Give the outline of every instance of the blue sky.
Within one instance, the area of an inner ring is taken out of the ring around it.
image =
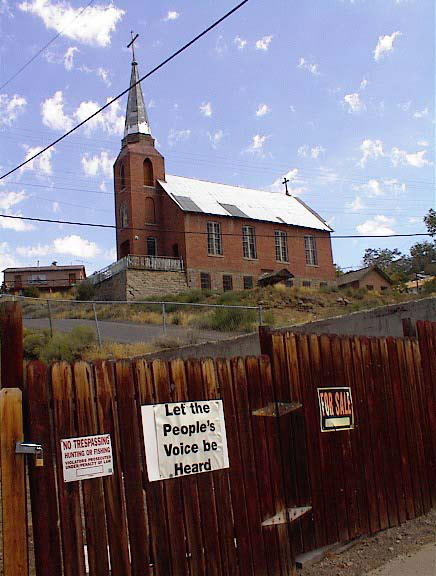
[[[339,234],[380,234],[426,232],[421,218],[435,205],[434,140],[435,49],[434,2],[429,0],[323,0],[302,2],[251,0],[237,14],[142,84],[153,135],[166,160],[167,173],[282,192],[280,182],[287,173],[293,192],[319,212]],[[22,73],[0,90],[0,165],[2,173],[61,134],[129,85],[131,55],[126,47],[132,29],[140,34],[136,52],[142,75],[233,6],[235,2],[204,0],[94,2],[79,15],[88,0],[0,0],[0,85],[7,81],[31,56],[60,31],[60,37]],[[23,170],[0,182],[0,213],[104,223],[114,223],[112,164],[120,149],[126,98]],[[53,224],[36,224],[0,219],[0,266],[47,264],[55,259],[62,264],[84,262],[89,274],[114,260],[114,231]],[[386,239],[336,240],[333,244],[335,262],[344,267],[359,266],[365,247],[397,247],[405,252],[415,239]]]

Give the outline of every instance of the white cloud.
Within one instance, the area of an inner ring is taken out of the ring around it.
[[[379,61],[383,54],[393,51],[393,46],[395,39],[401,35],[401,32],[397,31],[389,35],[379,36],[377,45],[374,51],[374,57],[375,61]]]
[[[74,8],[69,1],[56,2],[55,0],[30,0],[21,2],[18,6],[21,10],[35,15],[42,19],[47,29],[52,29],[66,37],[85,44],[104,47],[111,44],[111,35],[115,30],[125,11],[112,4],[98,4],[87,7],[82,15],[83,7]]]
[[[321,146],[320,145],[310,148],[309,146],[305,145],[300,147],[299,147],[297,151],[298,156],[302,157],[304,158],[309,157],[313,159],[318,159],[320,155],[321,154],[325,152],[325,149]]]
[[[94,258],[101,253],[101,250],[96,243],[85,239],[78,235],[70,235],[55,239],[51,244],[40,244],[28,246],[17,246],[17,253],[21,256],[30,258],[45,256],[52,254],[59,254],[68,255],[86,258]]]
[[[354,114],[360,112],[366,108],[360,97],[359,93],[352,93],[344,96],[343,100],[343,104],[348,106],[348,113]]]
[[[180,14],[177,11],[173,10],[169,10],[167,14],[164,18],[163,20],[166,21],[173,21],[179,18]]]
[[[60,212],[60,206],[58,202],[56,201],[52,203],[52,209],[53,213],[57,213]]]
[[[212,147],[216,149],[218,147],[224,136],[224,132],[220,129],[212,133],[208,132],[207,134]]]
[[[356,196],[354,200],[351,202],[346,204],[346,208],[350,210],[352,212],[357,212],[365,208],[366,207],[359,196]]]
[[[212,107],[211,102],[204,102],[200,105],[199,109],[202,115],[206,116],[207,117],[211,117],[212,115]]]
[[[382,143],[380,140],[364,139],[360,147],[361,153],[362,151],[362,156],[358,164],[362,167],[364,167],[369,159],[377,159],[381,157],[385,156]]]
[[[0,194],[0,211],[4,212],[12,216],[21,216],[22,214],[20,211],[16,212],[10,209],[28,198],[24,191],[17,192],[11,191],[2,191]],[[24,220],[9,218],[0,218],[0,228],[22,232],[33,230],[35,226]]]
[[[23,112],[26,106],[27,102],[25,98],[16,94],[9,96],[6,94],[0,94],[0,126],[10,126],[17,118],[19,114]]]
[[[290,105],[290,109],[292,113],[295,113],[296,111],[295,107],[292,105]]]
[[[413,118],[418,119],[424,118],[428,116],[429,112],[428,107],[427,107],[420,111],[415,111],[413,115]]]
[[[22,172],[31,171],[35,171],[40,174],[46,176],[52,174],[52,169],[51,158],[53,151],[54,153],[55,148],[50,148],[42,154],[24,166],[19,170]],[[24,143],[23,147],[26,151],[25,160],[27,160],[42,150],[42,147],[31,147],[25,144]]]
[[[383,183],[385,187],[386,188],[393,194],[397,195],[406,192],[406,184],[400,182],[396,179],[385,179]]]
[[[253,136],[251,144],[250,144],[246,150],[248,153],[259,156],[263,156],[263,149],[266,142],[270,137],[270,136],[257,134]]]
[[[191,134],[191,130],[189,129],[175,130],[177,129],[170,129],[168,136],[168,142],[170,146],[173,146],[178,143],[181,142],[188,140]]]
[[[408,223],[413,224],[418,224],[423,222],[423,218],[421,217],[409,217],[408,219]]]
[[[75,256],[79,256],[85,258],[95,258],[101,251],[97,244],[81,237],[77,235],[70,235],[62,238],[58,238],[53,241],[53,251],[59,254],[63,254]]]
[[[392,218],[381,215],[376,215],[373,219],[369,219],[364,222],[356,227],[357,231],[362,235],[366,235],[370,236],[375,235],[391,235],[395,233],[394,229],[392,227],[396,221]]]
[[[243,39],[238,35],[234,38],[233,42],[236,46],[238,50],[243,50],[247,44],[247,40]]]
[[[36,244],[38,245],[24,246],[18,246],[16,251],[19,255],[23,257],[30,258],[45,256],[49,255],[52,251],[52,247],[50,245],[46,245]]]
[[[300,57],[299,61],[297,65],[298,68],[308,70],[311,74],[316,75],[320,75],[320,73],[318,69],[318,65],[312,62],[310,62],[303,57]]]
[[[398,106],[401,110],[406,111],[404,112],[408,111],[412,103],[412,101],[410,100],[408,101],[403,103],[399,103]]]
[[[427,147],[429,146],[429,142],[425,140],[421,140],[417,142],[417,145],[421,147]]]
[[[256,41],[255,45],[255,49],[258,50],[267,51],[271,42],[273,38],[273,36],[271,35],[267,35]]]
[[[370,198],[374,198],[384,196],[388,192],[394,195],[398,195],[406,191],[406,185],[400,182],[396,179],[383,179],[385,180],[370,179],[367,183],[360,185],[354,185],[351,187],[355,190],[365,194],[366,197]]]
[[[56,91],[52,98],[47,98],[41,105],[41,112],[43,124],[51,129],[63,132],[72,128],[72,119],[64,113],[63,95],[62,91]]]
[[[428,151],[424,150],[418,151],[414,153],[409,153],[405,151],[395,147],[391,151],[391,160],[393,165],[397,166],[400,164],[407,165],[418,168],[421,168],[427,165],[431,165],[432,164],[425,156]]]
[[[363,78],[360,84],[360,90],[363,90],[368,86],[369,82],[366,78]]]
[[[69,47],[65,53],[63,58],[64,62],[64,65],[65,69],[69,71],[73,69],[74,65],[74,54],[80,51],[78,49],[77,47]]]
[[[270,112],[270,108],[269,107],[267,104],[259,104],[259,105],[256,111],[256,115],[257,117],[261,117],[265,115]]]
[[[112,177],[113,173],[113,165],[116,159],[109,157],[108,151],[102,151],[100,155],[96,155],[91,157],[86,152],[81,159],[82,167],[86,176],[93,177],[102,175],[108,179]]]
[[[27,194],[23,191],[18,192],[10,191],[2,191],[0,194],[0,211],[9,211],[11,207],[22,202],[27,199]]]
[[[300,185],[305,182],[299,177],[299,170],[296,168],[291,169],[285,174],[276,179],[268,188],[271,192],[280,193],[285,193],[285,186],[282,181],[285,179],[289,180],[288,187],[288,192],[293,195],[302,195],[306,189]],[[294,187],[294,185],[298,185]]]
[[[88,135],[97,130],[105,132],[111,135],[115,134],[122,135],[124,130],[124,125],[125,119],[118,101],[117,101],[86,123],[84,127],[85,131]],[[101,106],[97,103],[93,101],[83,101],[76,110],[73,115],[78,122],[81,122],[98,110]],[[108,98],[106,102],[112,100],[112,98]]]
[[[106,250],[103,255],[106,260],[112,261],[116,261],[117,259],[117,252],[115,247],[112,247],[110,250]]]
[[[109,72],[107,69],[100,67],[99,66],[96,70],[97,77],[98,77],[103,81],[106,86],[110,87],[111,85],[111,81],[109,76]]]
[[[21,264],[10,252],[9,246],[7,242],[0,242],[0,272],[6,268],[17,267],[21,266]]]
[[[217,38],[215,45],[215,50],[217,54],[221,56],[227,52],[228,51],[228,47],[226,42],[224,39],[223,35],[219,35]]]
[[[339,181],[339,177],[338,175],[333,169],[323,166],[319,167],[320,172],[320,176],[318,176],[318,179],[321,184],[328,184]]]

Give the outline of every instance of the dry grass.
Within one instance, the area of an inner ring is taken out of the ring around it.
[[[119,359],[144,355],[155,350],[153,344],[144,342],[140,342],[128,344],[124,344],[112,342],[104,342],[101,348],[96,345],[94,345],[86,350],[82,355],[82,359],[85,361],[92,362],[101,359]]]

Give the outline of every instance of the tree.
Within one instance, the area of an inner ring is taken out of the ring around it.
[[[411,262],[411,272],[418,273],[422,272],[428,274],[436,274],[436,244],[425,240],[424,242],[416,243],[410,248]]]
[[[377,266],[383,270],[386,271],[391,267],[394,261],[399,259],[399,258],[403,257],[402,253],[397,249],[392,250],[388,249],[375,249],[369,248],[365,250],[363,258],[363,263],[365,267],[372,266]]]
[[[427,229],[429,233],[432,237],[436,236],[436,212],[434,209],[430,209],[428,213],[424,218],[424,221],[426,225]]]

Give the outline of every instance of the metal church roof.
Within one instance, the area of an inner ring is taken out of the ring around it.
[[[189,212],[202,213],[219,216],[237,217],[278,223],[326,231],[333,230],[315,212],[295,197],[281,194],[211,182],[170,175],[166,175],[166,181],[159,180],[159,183],[165,191],[177,204],[184,211]]]
[[[129,91],[124,132],[124,138],[131,134],[135,134],[139,133],[144,134],[151,135],[150,127],[146,110],[141,86],[139,83],[133,86],[139,80],[139,76],[137,66],[137,62],[133,59],[130,83],[131,87]]]

